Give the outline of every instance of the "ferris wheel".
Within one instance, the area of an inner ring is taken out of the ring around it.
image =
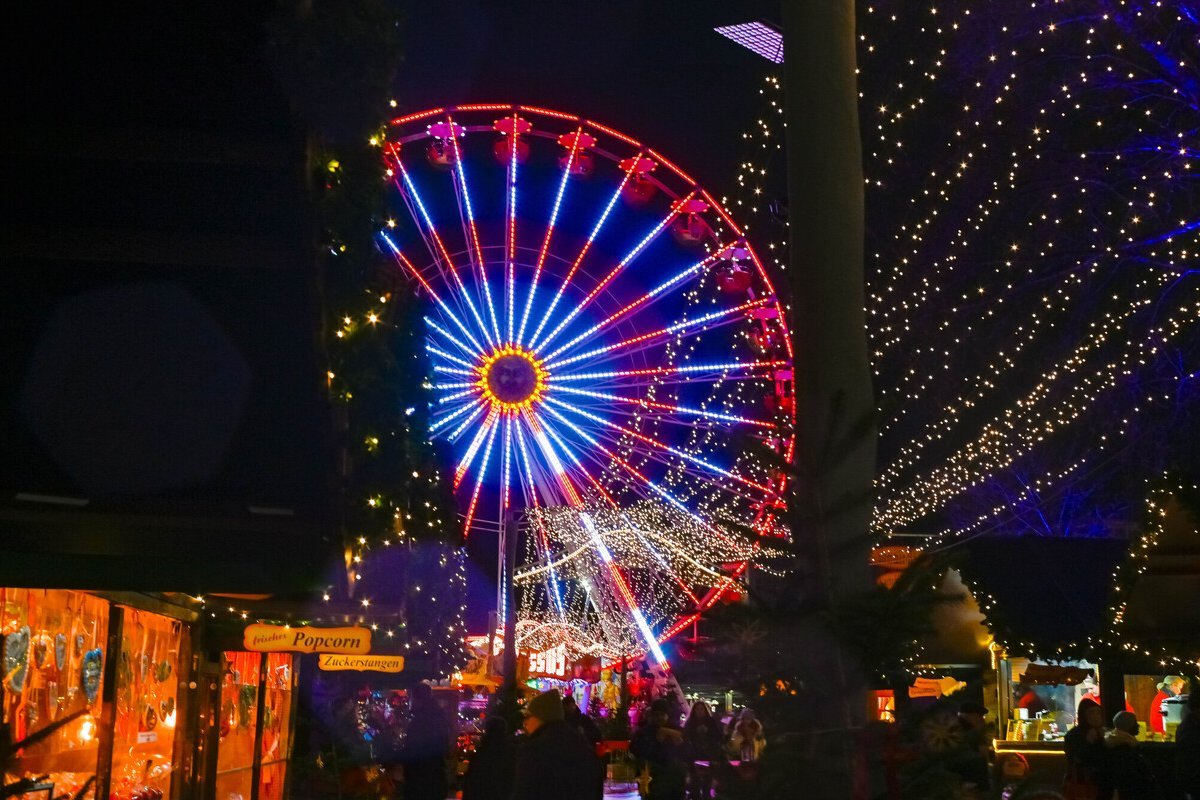
[[[661,153],[610,127],[575,115],[526,105],[482,104],[430,109],[391,121],[383,147],[397,213],[379,238],[387,251],[429,300],[427,349],[434,371],[432,434],[452,444],[464,536],[501,527],[515,509],[524,513],[523,563],[518,572],[520,627],[530,647],[563,642],[597,654],[652,653],[735,586],[762,538],[780,535],[794,412],[791,350],[783,309],[756,253],[718,201]]]

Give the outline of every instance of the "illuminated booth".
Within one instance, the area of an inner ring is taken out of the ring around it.
[[[22,781],[27,791],[19,796],[60,796],[108,797],[114,800],[171,800],[189,795],[195,729],[191,704],[196,610],[161,597],[130,593],[89,593],[57,589],[0,588],[0,624],[4,669],[2,696],[3,721],[14,741],[36,737],[4,764],[4,784]]]

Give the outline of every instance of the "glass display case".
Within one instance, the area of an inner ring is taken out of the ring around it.
[[[2,720],[16,741],[65,719],[72,719],[47,738],[24,749],[5,767],[4,784],[21,779],[43,778],[28,797],[72,795],[87,786],[84,797],[91,798],[99,759],[98,736],[105,646],[108,634],[109,602],[77,591],[5,588],[0,590],[0,636],[3,640]]]
[[[113,735],[111,797],[115,800],[172,800],[172,775],[175,763],[179,673],[185,626],[182,622],[166,616],[123,606],[121,646],[116,667],[116,711]]]

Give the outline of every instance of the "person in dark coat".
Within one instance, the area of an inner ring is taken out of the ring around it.
[[[446,760],[454,739],[454,732],[449,720],[434,699],[432,689],[428,684],[419,683],[409,691],[411,716],[401,757],[404,769],[404,797],[408,800],[445,800],[448,789],[446,777]]]
[[[580,731],[565,721],[562,698],[556,689],[535,696],[527,703],[523,727],[527,735],[518,751],[512,800],[602,800],[601,764],[593,749]]]
[[[564,716],[565,721],[573,727],[577,728],[593,748],[598,745],[601,740],[601,731],[595,722],[581,711],[572,695],[568,695],[563,698]]]
[[[651,704],[647,717],[634,734],[630,743],[630,752],[636,757],[646,762],[649,768],[650,782],[647,797],[651,800],[682,800],[686,787],[687,764],[683,733],[671,720],[669,701],[660,698]]]
[[[1141,751],[1140,744],[1136,738],[1138,723],[1136,715],[1127,711],[1121,711],[1114,716],[1113,722],[1114,728],[1105,735],[1106,760],[1103,772],[1099,796],[1100,800],[1118,797],[1122,800],[1155,800],[1160,797],[1152,770]]]
[[[1182,721],[1176,731],[1176,773],[1178,782],[1186,800],[1200,800],[1200,689],[1193,680],[1187,702],[1187,714]]]
[[[712,762],[723,759],[724,732],[720,723],[713,715],[707,701],[699,700],[694,703],[683,728],[683,735],[687,759],[689,763],[689,781],[692,798],[708,800],[712,792]],[[707,761],[711,766],[707,769],[698,769],[693,763],[697,761]]]
[[[462,800],[510,800],[513,790],[515,774],[516,746],[509,732],[509,725],[501,717],[491,717],[486,721],[484,732],[470,761],[464,777]]]
[[[1100,704],[1086,697],[1079,702],[1076,718],[1076,726],[1069,731],[1063,739],[1067,765],[1066,781],[1068,790],[1076,786],[1082,791],[1086,786],[1094,789],[1100,785],[1106,758],[1104,739],[1103,713]]]
[[[961,777],[966,785],[973,788],[976,793],[986,793],[989,787],[990,775],[988,760],[990,750],[986,727],[987,707],[977,702],[968,701],[961,704],[957,713],[956,727],[961,736],[962,752],[948,765],[950,769]]]

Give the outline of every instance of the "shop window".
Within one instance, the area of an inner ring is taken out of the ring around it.
[[[284,653],[271,653],[266,655],[265,696],[262,725],[261,768],[258,800],[280,800],[283,794],[286,765],[291,753],[292,716],[296,678],[294,674],[294,656]]]
[[[252,798],[254,747],[256,736],[258,697],[262,657],[261,653],[239,652],[225,652],[220,700],[216,798]]]
[[[104,649],[108,633],[109,606],[106,601],[83,593],[58,590],[18,589],[0,589],[0,633],[3,663],[3,721],[13,739],[21,739],[73,714],[80,715],[39,743],[23,749],[7,767],[3,783],[46,776],[28,797],[72,796],[87,785],[84,797],[91,798],[98,759],[98,722],[100,718]]]
[[[172,778],[175,750],[180,657],[184,628],[181,622],[158,614],[126,607],[123,611],[122,643],[116,667],[116,713],[113,737],[112,773],[112,796],[114,800],[171,800]]]
[[[871,694],[870,706],[868,710],[869,720],[891,723],[896,722],[894,690],[874,690]]]
[[[1060,662],[1052,664],[1031,662],[1027,659],[1011,659],[1012,680],[1010,686],[1010,705],[1012,716],[1008,723],[1005,738],[1011,740],[1036,741],[1060,741],[1075,722],[1076,708],[1084,697],[1099,698],[1096,665],[1080,661]]]
[[[1134,712],[1139,720],[1139,738],[1154,741],[1174,741],[1175,731],[1181,719],[1189,689],[1188,683],[1183,676],[1172,674],[1142,675],[1124,675],[1124,686],[1126,701],[1126,710]]]

